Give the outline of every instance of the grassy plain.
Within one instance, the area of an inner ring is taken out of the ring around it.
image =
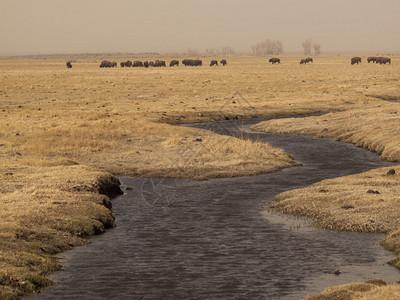
[[[54,255],[64,249],[85,243],[83,236],[102,231],[113,222],[108,197],[101,194],[105,184],[116,185],[113,175],[186,177],[197,179],[212,177],[252,175],[274,171],[297,164],[289,154],[265,144],[253,143],[248,140],[216,135],[203,130],[174,126],[174,124],[202,122],[232,118],[330,113],[319,118],[273,121],[258,130],[279,131],[293,131],[310,134],[321,135],[317,129],[337,138],[343,135],[342,126],[365,142],[365,147],[385,153],[385,159],[398,160],[400,148],[395,139],[398,129],[397,103],[385,101],[400,98],[400,57],[392,57],[392,67],[369,64],[350,66],[350,56],[328,56],[316,58],[314,64],[299,65],[300,57],[283,57],[281,65],[269,65],[266,58],[246,57],[228,57],[228,66],[208,67],[207,62],[214,58],[203,58],[204,67],[145,68],[99,68],[100,58],[82,58],[73,63],[73,69],[66,68],[64,59],[0,59],[0,218],[0,298],[15,298],[50,284],[45,275],[59,267]],[[379,190],[383,194],[383,188],[374,186],[374,182],[393,187],[393,192],[385,194],[384,200],[373,205],[388,205],[393,212],[391,224],[373,231],[392,233],[397,229],[395,202],[399,194],[395,189],[397,174],[390,177],[385,175],[386,170],[377,170],[368,174],[354,175],[354,184]],[[324,195],[338,198],[346,196],[345,187],[339,187]],[[395,235],[390,235],[394,245],[399,243]],[[367,202],[365,210],[376,208]],[[372,196],[359,192],[363,196]]]

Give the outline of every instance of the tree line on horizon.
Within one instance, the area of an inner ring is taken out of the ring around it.
[[[283,43],[281,40],[276,40],[264,39],[266,40],[257,43],[251,46],[252,54],[256,56],[277,55],[281,54],[284,50]],[[313,42],[312,39],[305,39],[301,44],[303,51],[304,55],[319,55],[321,52],[321,44]],[[226,46],[219,48],[205,48],[205,54],[210,55],[222,54],[223,55],[231,55],[235,53],[232,47],[228,46]],[[186,54],[190,56],[196,56],[201,53],[196,49],[188,48]]]

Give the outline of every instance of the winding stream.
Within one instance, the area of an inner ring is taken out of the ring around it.
[[[275,214],[266,209],[273,196],[286,190],[307,186],[321,180],[365,171],[391,165],[372,153],[347,144],[306,136],[247,133],[250,138],[268,142],[294,155],[295,159],[305,165],[262,176],[216,179],[201,181],[121,177],[121,183],[126,186],[132,185],[134,189],[113,200],[117,226],[104,234],[90,238],[92,244],[62,253],[63,270],[50,276],[56,285],[43,293],[25,297],[29,299],[297,299],[321,291],[326,287],[369,278],[382,278],[390,282],[399,280],[399,272],[385,263],[394,256],[378,246],[383,235],[337,232],[314,229],[304,220]],[[213,130],[222,134],[236,134],[241,126],[240,121],[227,121],[208,124],[197,124],[192,126]],[[245,128],[260,120],[246,121]]]

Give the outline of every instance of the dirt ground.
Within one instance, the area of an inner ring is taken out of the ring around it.
[[[400,56],[392,56],[392,65],[367,64],[365,56],[361,65],[350,66],[350,56],[317,56],[312,64],[300,65],[298,56],[281,56],[281,65],[270,65],[267,58],[249,57],[226,57],[228,66],[211,67],[207,64],[212,58],[203,58],[203,67],[129,68],[99,68],[101,58],[74,59],[72,69],[67,69],[64,59],[0,59],[0,201],[2,208],[0,215],[0,297],[16,298],[51,284],[45,275],[59,267],[54,255],[60,251],[85,242],[83,236],[100,232],[112,225],[113,217],[109,209],[109,202],[102,189],[106,185],[116,185],[114,175],[149,176],[164,176],[199,179],[251,175],[274,171],[297,164],[289,154],[265,144],[251,142],[241,137],[235,138],[215,135],[207,131],[173,125],[226,119],[268,116],[294,116],[306,114],[329,114],[305,119],[274,120],[259,126],[255,129],[273,132],[292,132],[333,137],[380,153],[384,159],[398,161],[400,151],[396,137],[398,130],[398,104],[395,100],[400,99]],[[397,202],[396,180],[400,169],[395,168],[396,174],[392,176],[386,175],[387,169],[354,176],[351,182],[362,190],[378,190],[384,200],[373,204],[364,200],[377,195],[360,192],[357,201],[361,201],[365,214],[372,213],[380,206],[384,218],[390,208],[386,223],[371,231],[388,232],[387,247],[398,252],[398,233],[396,209],[393,205]],[[330,190],[324,196],[341,199],[348,195],[345,187],[338,188],[320,187],[316,188]],[[347,224],[343,219],[335,219],[324,211],[324,218],[333,224]],[[283,194],[277,198],[287,197],[306,202],[298,197]],[[341,208],[337,215],[355,210]],[[148,61],[163,58],[148,56]],[[359,226],[354,224],[354,230],[364,230]],[[350,202],[348,207],[361,205]],[[318,183],[332,185],[334,181]],[[309,193],[317,196],[322,193]]]

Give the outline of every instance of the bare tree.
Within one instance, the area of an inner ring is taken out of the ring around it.
[[[311,49],[312,41],[311,39],[307,39],[302,42],[302,44],[304,55],[311,55]]]
[[[206,51],[206,54],[211,54],[211,55],[215,54],[215,49],[213,48],[208,48],[204,51]]]
[[[221,53],[225,55],[229,55],[234,53],[234,51],[232,47],[229,46],[225,46],[221,48]]]
[[[196,49],[188,48],[187,51],[187,55],[193,56],[197,56],[198,54],[198,50]]]
[[[313,43],[313,45],[312,45],[314,50],[314,54],[317,55],[319,55],[321,52],[321,45],[318,43]]]
[[[274,40],[272,41],[268,39],[266,40],[256,44],[251,47],[253,54],[254,55],[258,56],[262,56],[270,54],[275,54],[275,55],[279,54],[283,52],[283,43],[279,40]]]
[[[282,41],[278,40],[276,40],[273,42],[274,46],[274,50],[272,54],[279,54],[283,52],[283,45]]]

